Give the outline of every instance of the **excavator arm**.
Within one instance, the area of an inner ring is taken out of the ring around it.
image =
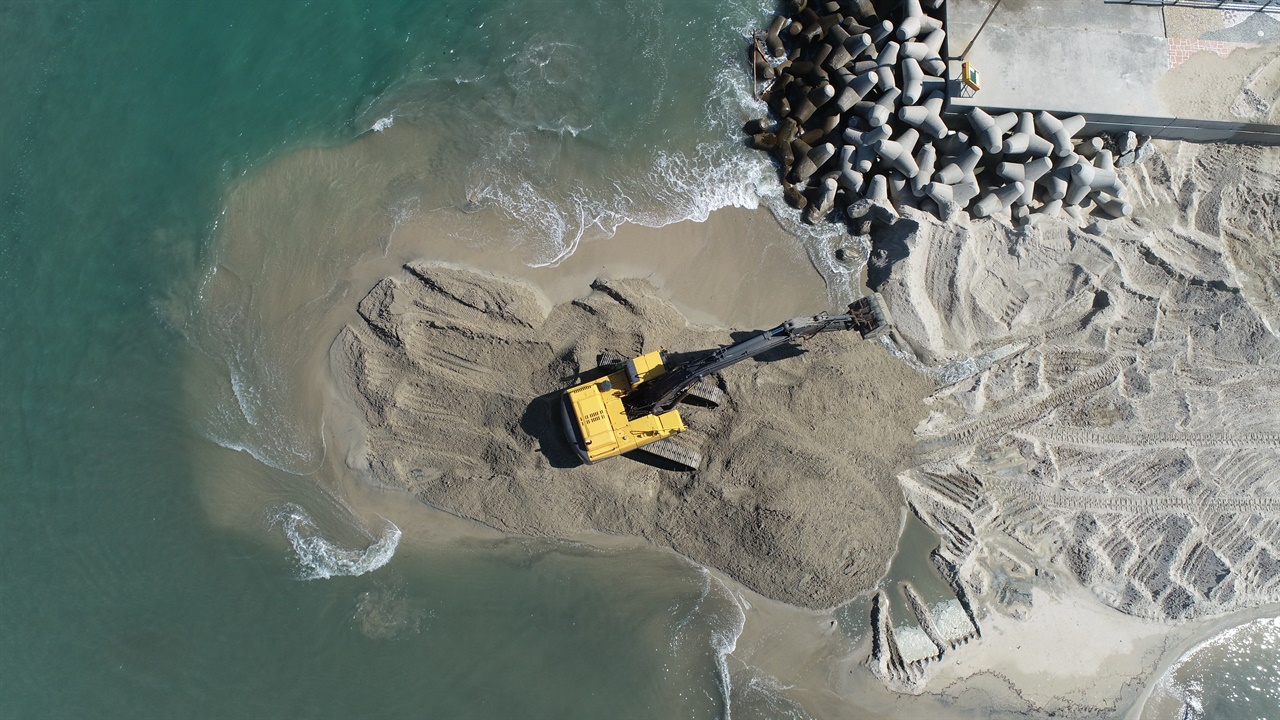
[[[658,377],[641,385],[623,399],[628,417],[633,419],[652,414],[659,415],[669,411],[687,395],[691,389],[704,378],[738,363],[782,346],[800,342],[821,333],[842,330],[857,330],[865,338],[873,337],[887,330],[888,322],[878,294],[872,294],[852,303],[845,314],[833,315],[824,312],[817,315],[792,318],[769,330],[763,331],[731,345],[711,351],[698,358],[686,362]]]

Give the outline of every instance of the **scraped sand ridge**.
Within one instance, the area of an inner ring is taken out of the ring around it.
[[[1137,219],[1113,223],[1103,238],[1052,222],[1019,229],[995,221],[944,225],[921,213],[911,215],[920,229],[906,238],[909,252],[879,289],[892,307],[903,352],[948,371],[950,381],[930,398],[931,417],[919,428],[916,466],[899,476],[910,507],[943,541],[934,558],[980,628],[991,612],[1018,618],[1032,614],[1037,588],[1052,586],[1055,575],[1073,576],[1104,603],[1129,615],[1165,621],[1207,616],[1280,601],[1280,249],[1280,149],[1162,144],[1155,159],[1127,171]],[[933,657],[913,663],[894,646],[891,631],[878,642],[871,666],[895,687],[918,690],[927,682]]]
[[[748,361],[722,373],[728,403],[712,409],[685,403],[680,408],[691,430],[679,438],[704,453],[702,470],[691,473],[659,468],[625,457],[590,466],[580,466],[562,438],[554,395],[598,366],[601,353],[631,356],[663,346],[676,353],[713,348],[733,340],[727,331],[693,327],[645,281],[598,282],[586,297],[553,308],[528,284],[438,264],[409,263],[403,274],[382,280],[358,305],[363,322],[344,328],[331,350],[332,367],[347,386],[367,426],[367,442],[350,453],[348,463],[390,486],[407,488],[426,503],[508,532],[563,537],[599,532],[640,536],[724,572],[765,595],[810,608],[834,607],[873,586],[894,552],[902,499],[894,477],[909,454],[932,382],[853,332],[826,333],[807,342],[803,353],[775,361]]]

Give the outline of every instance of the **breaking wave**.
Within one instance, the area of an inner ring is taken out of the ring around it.
[[[326,579],[339,576],[359,576],[380,568],[387,564],[393,557],[402,533],[396,525],[388,521],[380,536],[363,550],[345,548],[325,539],[314,522],[300,506],[290,503],[280,508],[273,517],[271,525],[282,527],[294,551],[302,579]]]
[[[723,717],[727,720],[731,718],[732,696],[732,678],[727,659],[735,650],[746,623],[746,610],[750,607],[747,601],[730,590],[704,567],[696,566],[703,577],[703,586],[691,609],[676,624],[671,642],[672,656],[677,655],[692,631],[708,629],[710,648],[714,655],[717,676],[716,680],[723,707]]]

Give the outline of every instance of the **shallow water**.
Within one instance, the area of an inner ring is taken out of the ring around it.
[[[266,260],[226,286],[210,281],[229,249],[225,210],[240,185],[300,150],[343,146],[381,120],[386,134],[438,119],[447,145],[399,179],[400,197],[380,194],[363,220],[381,229],[430,202],[483,204],[520,221],[527,233],[497,239],[532,263],[554,260],[583,226],[603,230],[623,211],[653,224],[706,212],[750,187],[743,174],[717,186],[727,129],[704,122],[737,34],[760,13],[754,4],[687,9],[685,3],[543,3],[531,14],[523,3],[210,3],[18,2],[0,7],[2,158],[0,369],[3,582],[0,586],[0,714],[8,717],[237,715],[706,716],[725,713],[723,650],[734,640],[737,606],[709,591],[705,574],[676,558],[647,551],[604,551],[557,543],[490,540],[416,548],[376,518],[361,518],[315,473],[324,466],[318,426],[294,419],[275,392],[297,368],[259,351],[273,326],[247,314],[272,307],[253,293],[317,247],[266,234],[255,239]],[[337,241],[300,284],[321,306],[338,301],[327,284],[350,248]],[[667,210],[674,189],[660,181],[682,174],[708,193]],[[310,208],[263,202],[259,214],[302,219]],[[304,328],[324,310],[291,318]]]
[[[1141,717],[1150,719],[1172,717],[1188,720],[1221,717],[1260,719],[1273,717],[1280,704],[1280,618],[1261,618],[1224,631],[1185,653],[1157,682],[1151,696],[1144,707]]]

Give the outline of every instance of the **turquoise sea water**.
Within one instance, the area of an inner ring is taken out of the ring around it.
[[[355,529],[348,558],[308,524],[327,515],[317,492],[278,470],[254,463],[271,500],[254,505],[238,531],[211,522],[196,480],[206,445],[220,452],[184,378],[195,348],[188,327],[173,321],[172,306],[201,308],[196,281],[219,254],[218,221],[229,187],[300,147],[345,144],[387,113],[432,113],[463,130],[486,116],[533,124],[573,145],[547,144],[514,168],[564,196],[605,184],[562,165],[620,150],[635,155],[662,144],[695,152],[700,138],[674,129],[694,126],[713,85],[736,22],[752,18],[759,8],[618,2],[8,2],[0,5],[0,434],[0,649],[0,717],[354,716],[567,717],[716,715],[726,704],[718,652],[741,612],[699,570],[669,556],[514,540],[421,553],[402,552],[378,572],[344,576],[376,564]],[[569,88],[550,104],[510,89],[535,70],[544,84],[591,76],[598,85]],[[441,93],[487,73],[505,73],[508,81],[486,96]],[[688,71],[671,60],[682,44],[705,50]],[[529,239],[530,257],[554,252],[557,237]],[[479,98],[471,116],[451,110]],[[488,150],[505,130],[490,125]]]

